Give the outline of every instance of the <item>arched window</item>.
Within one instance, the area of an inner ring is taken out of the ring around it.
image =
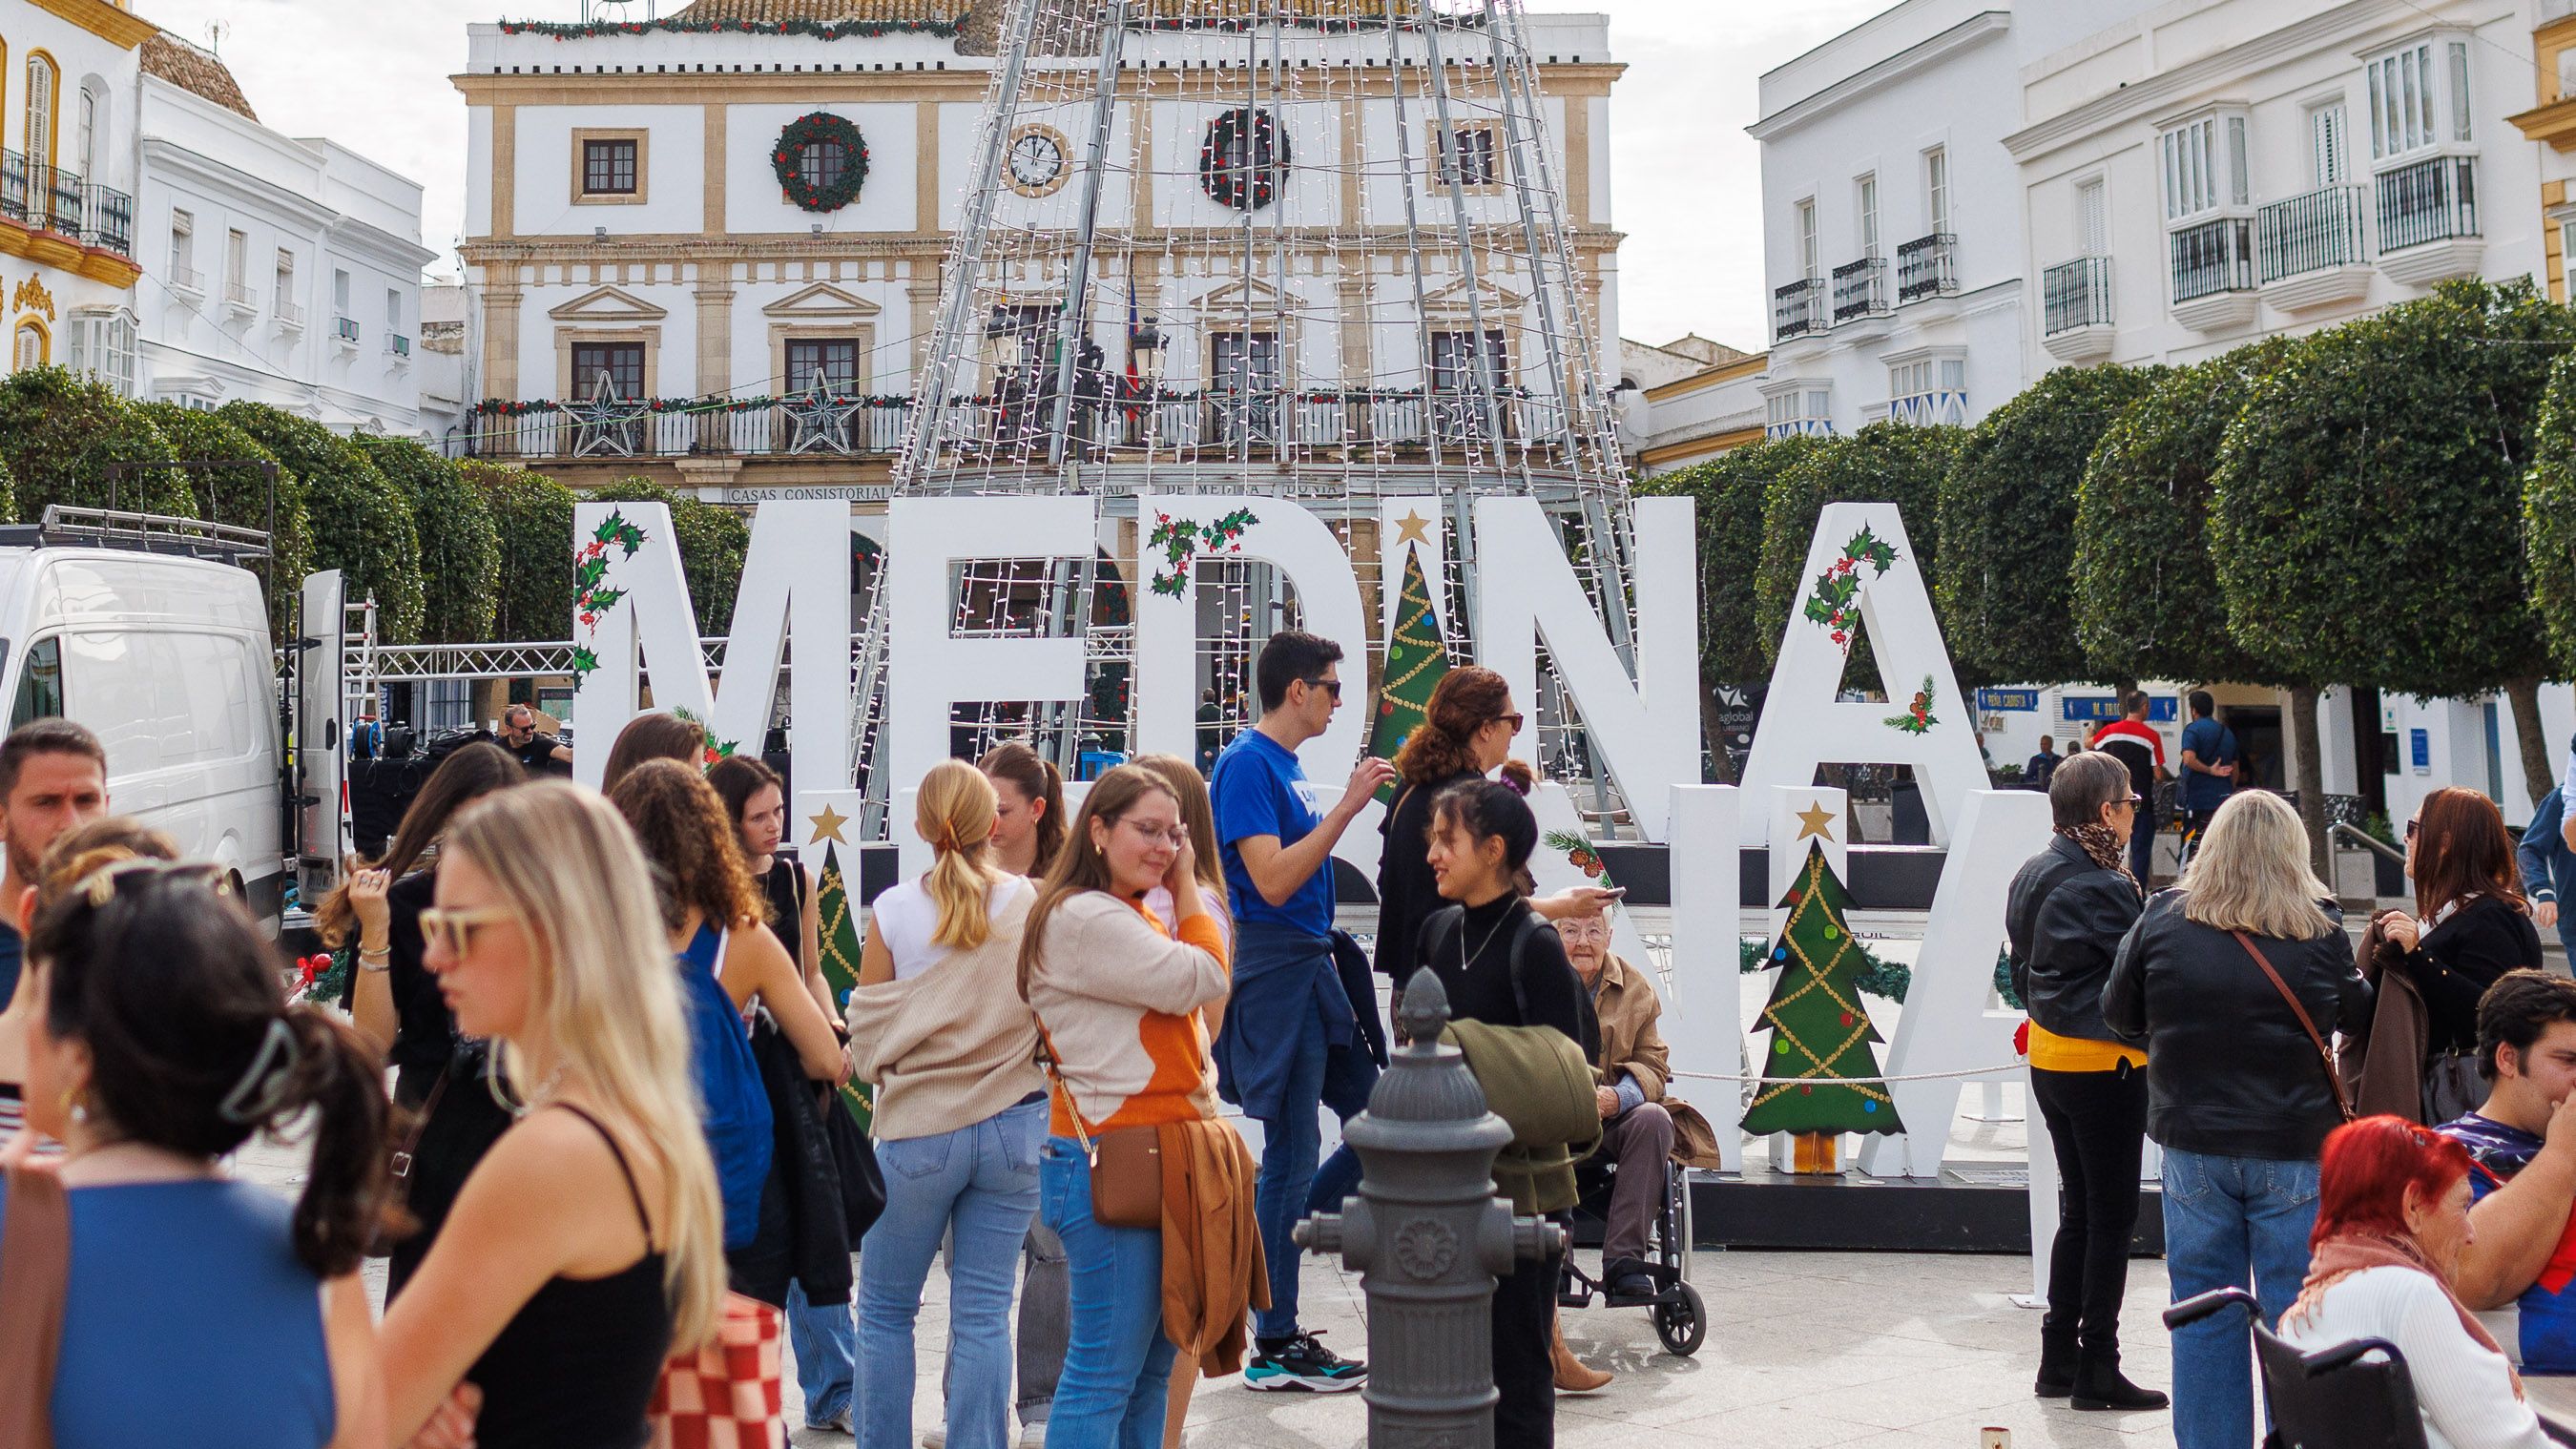
[[[48,166],[55,164],[55,132],[57,109],[58,72],[52,59],[41,50],[28,56],[26,71],[26,90],[23,134],[24,150],[31,165]]]
[[[43,366],[49,359],[49,340],[41,323],[30,318],[18,323],[13,342],[13,369],[22,370]]]
[[[104,138],[101,133],[104,105],[99,90],[84,84],[78,95],[76,112],[75,155],[71,160],[84,177],[96,179],[102,158]]]

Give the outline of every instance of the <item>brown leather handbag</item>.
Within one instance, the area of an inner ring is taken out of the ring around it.
[[[2330,1050],[2307,1010],[2247,932],[2239,930],[2232,933],[2240,945],[2252,958],[2289,1007],[2310,1040],[2323,1069],[2343,1121],[2349,1123],[2355,1120],[2356,1114]]]
[[[68,1284],[70,1233],[68,1200],[53,1162],[30,1161],[7,1172],[6,1227],[0,1230],[0,1449],[50,1449],[54,1442],[50,1412]]]
[[[1075,1094],[1063,1077],[1061,1061],[1044,1026],[1039,1019],[1040,1060],[1062,1097],[1089,1165],[1092,1214],[1097,1223],[1110,1227],[1159,1229],[1162,1224],[1162,1181],[1160,1131],[1155,1126],[1137,1126],[1095,1134],[1081,1116]]]

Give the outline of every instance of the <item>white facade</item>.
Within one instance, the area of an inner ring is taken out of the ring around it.
[[[2190,363],[2272,333],[2311,331],[2416,295],[2450,276],[2509,278],[2544,274],[2536,151],[2505,118],[2530,104],[2531,5],[2407,0],[2243,0],[2151,7],[2136,0],[2064,0],[2026,34],[2021,124],[2000,138],[2019,167],[2035,296],[2028,313],[2034,375],[2059,362]]]
[[[2016,181],[2011,161],[1994,140],[2016,122],[2012,14],[1990,0],[1911,0],[1762,76],[1761,118],[1749,131],[1762,145],[1763,208],[1773,344],[1768,372],[1753,384],[1767,435],[1847,433],[1882,419],[1916,423],[1970,424],[2020,389],[2024,259],[2015,219]]]
[[[607,371],[621,398],[772,398],[807,389],[816,358],[829,358],[835,389],[886,399],[908,395],[939,297],[940,268],[970,187],[993,61],[948,38],[904,32],[866,38],[650,32],[570,37],[476,24],[459,84],[468,106],[467,275],[479,396],[510,403],[589,399]],[[1285,64],[1330,72],[1310,102],[1293,96],[1273,107],[1297,157],[1318,157],[1259,218],[1295,238],[1283,272],[1265,252],[1248,287],[1235,260],[1192,261],[1244,218],[1194,185],[1220,63],[1241,68],[1242,37],[1201,31],[1131,34],[1106,155],[1147,155],[1141,178],[1123,165],[1104,176],[1100,215],[1125,232],[1159,238],[1155,264],[1095,281],[1122,302],[1129,291],[1160,348],[1141,369],[1174,390],[1210,386],[1247,328],[1227,329],[1228,311],[1296,318],[1259,363],[1287,387],[1422,386],[1426,369],[1399,230],[1404,186],[1392,169],[1357,162],[1396,155],[1394,103],[1382,94],[1387,38],[1376,32],[1291,35]],[[1607,157],[1611,64],[1604,16],[1535,15],[1527,23],[1543,62],[1540,104],[1603,377],[1616,378],[1617,294]],[[787,124],[819,110],[850,121],[864,135],[870,168],[856,201],[822,214],[786,201],[770,156]],[[1003,192],[994,228],[1067,227],[1079,206],[1076,142],[1089,125],[1087,100],[1051,120],[1064,164],[1056,179]],[[740,413],[721,448],[673,447],[674,466],[718,498],[772,445],[762,413]],[[1496,247],[1478,293],[1491,326],[1503,308],[1521,336],[1541,331],[1522,258]],[[1467,294],[1436,249],[1428,249],[1431,326],[1464,325]],[[1520,224],[1508,188],[1496,185],[1464,199],[1475,223]],[[1100,317],[1094,337],[1115,370],[1125,365],[1125,318]],[[1087,92],[1093,60],[1033,61],[1067,71],[1048,88]],[[1411,155],[1425,169],[1433,127],[1414,98]],[[1524,385],[1540,386],[1544,358],[1512,355],[1506,365]],[[901,425],[891,406],[875,415],[880,456]],[[1449,199],[1424,197],[1427,227],[1449,225]],[[1054,285],[1052,276],[1030,278],[1031,304]],[[523,457],[553,445],[509,439]],[[1023,112],[1016,133],[1051,129]],[[820,472],[789,483],[830,486]]]
[[[131,377],[133,351],[135,135],[139,65],[137,48],[154,28],[108,0],[0,0],[0,296],[8,339],[7,368],[62,362]]]
[[[242,398],[267,403],[344,430],[428,437],[420,416],[420,269],[436,255],[420,244],[420,185],[330,140],[292,139],[178,84],[147,74],[142,81],[138,246],[145,271],[137,306],[141,327],[140,396],[203,408]]]

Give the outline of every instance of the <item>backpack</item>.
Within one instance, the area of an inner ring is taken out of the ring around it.
[[[703,925],[688,949],[675,958],[682,986],[682,1005],[691,1040],[691,1066],[702,1103],[704,1130],[717,1174],[724,1213],[724,1246],[729,1252],[749,1245],[757,1234],[761,1193],[770,1169],[774,1146],[772,1114],[742,1016],[715,974],[730,935]]]

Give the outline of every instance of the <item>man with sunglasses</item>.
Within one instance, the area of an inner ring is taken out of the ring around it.
[[[1356,1014],[1336,968],[1332,938],[1335,897],[1330,855],[1340,836],[1394,771],[1385,759],[1362,758],[1330,811],[1318,812],[1295,751],[1324,732],[1341,702],[1340,645],[1295,629],[1272,636],[1258,657],[1254,674],[1263,714],[1218,756],[1212,783],[1212,807],[1235,927],[1233,950],[1234,999],[1215,1050],[1222,1087],[1264,1130],[1255,1206],[1268,1266],[1272,1306],[1255,1314],[1256,1353],[1243,1372],[1248,1387],[1340,1393],[1365,1382],[1365,1366],[1333,1354],[1297,1324],[1299,1251],[1290,1234],[1306,1211],[1317,1170],[1328,1067],[1342,1068],[1333,1081],[1333,1106],[1345,1116],[1363,1106],[1374,1067],[1358,1039]]]
[[[5,871],[0,871],[0,899],[8,908],[0,913],[0,1007],[14,994],[21,969],[24,941],[14,924],[19,900],[35,883],[43,856],[59,835],[108,814],[106,760],[102,744],[90,730],[67,719],[46,717],[22,725],[0,742],[0,840],[5,840]]]

